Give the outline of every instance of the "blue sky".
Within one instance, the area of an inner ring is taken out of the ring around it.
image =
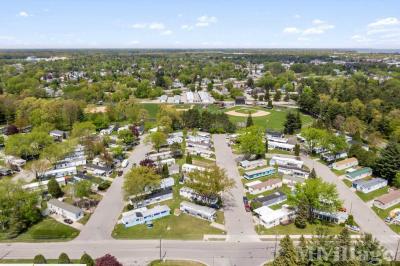
[[[280,0],[276,1],[246,0],[221,0],[163,0],[142,1],[102,0],[34,0],[14,0],[0,2],[0,48],[400,48],[400,0]]]

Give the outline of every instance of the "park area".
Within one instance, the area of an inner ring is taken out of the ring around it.
[[[254,124],[266,129],[266,128],[277,131],[282,131],[283,129],[286,116],[289,112],[297,112],[297,110],[286,108],[282,108],[266,109],[262,107],[255,106],[250,107],[237,106],[230,108],[225,112],[229,117],[231,121],[237,125],[241,123],[246,123],[249,113],[251,113]],[[303,127],[312,123],[313,119],[307,115],[301,114],[301,118]]]

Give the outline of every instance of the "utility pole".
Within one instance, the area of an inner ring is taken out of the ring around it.
[[[400,238],[397,244],[396,253],[395,252],[394,262],[398,261],[397,260],[397,256],[400,243]]]
[[[162,243],[162,240],[161,235],[160,233],[159,244],[159,260],[162,261],[162,245],[161,247]]]
[[[274,260],[276,258],[277,248],[278,235],[277,234],[276,227],[275,230],[275,240],[274,255]]]

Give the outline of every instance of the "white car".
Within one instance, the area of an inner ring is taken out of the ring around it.
[[[122,161],[121,165],[124,169],[125,168],[129,165],[129,161],[126,159]]]

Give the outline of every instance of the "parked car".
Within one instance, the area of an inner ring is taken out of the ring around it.
[[[346,225],[346,227],[350,230],[357,232],[361,231],[359,230],[361,229],[357,226],[353,225]]]
[[[122,161],[121,166],[121,167],[125,168],[129,165],[129,161],[126,159]]]
[[[72,224],[74,222],[70,219],[64,219],[64,222],[68,224]]]
[[[386,217],[384,220],[385,222],[390,224],[391,222],[392,224],[393,219],[390,217]]]
[[[251,210],[251,208],[249,204],[248,199],[245,195],[243,198],[243,201],[246,212],[250,212]]]

